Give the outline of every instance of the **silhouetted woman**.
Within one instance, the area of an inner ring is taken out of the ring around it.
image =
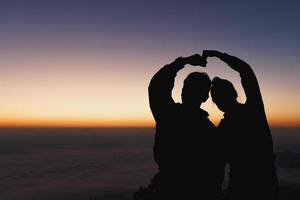
[[[243,105],[236,100],[238,95],[232,83],[227,80],[221,79],[217,77],[213,79],[212,83],[211,94],[213,100],[220,110],[224,112],[224,117],[219,124],[218,129],[223,135],[224,149],[225,157],[230,166],[230,180],[228,190],[228,198],[236,200],[255,199],[266,199],[270,200],[279,199],[278,194],[278,187],[276,171],[274,164],[273,142],[266,117],[262,98],[257,80],[253,71],[249,65],[240,59],[230,55],[216,51],[204,51],[202,56],[209,57],[217,57],[223,61],[240,74],[241,80],[247,99]]]

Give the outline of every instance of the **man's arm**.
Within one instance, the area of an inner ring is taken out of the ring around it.
[[[148,88],[149,100],[151,110],[155,119],[158,120],[165,114],[167,113],[174,107],[175,103],[172,97],[172,90],[174,86],[174,82],[178,71],[182,69],[187,64],[196,65],[200,65],[205,66],[206,62],[200,55],[197,54],[192,56],[183,58],[181,57],[178,58],[173,62],[165,66],[158,71],[152,78]]]

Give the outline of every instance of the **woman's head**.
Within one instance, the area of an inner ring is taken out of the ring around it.
[[[216,77],[212,80],[212,84],[211,91],[210,91],[213,102],[215,102],[219,109],[224,112],[230,111],[237,102],[237,93],[233,85],[230,81]]]

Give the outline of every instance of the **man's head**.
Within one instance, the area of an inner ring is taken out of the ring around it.
[[[209,77],[206,73],[196,72],[192,72],[194,73],[189,74],[184,81],[184,85],[182,89],[182,95],[181,93],[182,99],[182,103],[189,106],[194,107],[198,107],[204,102],[208,99],[210,87],[211,85],[211,81]]]
[[[230,111],[237,102],[237,93],[233,85],[230,81],[216,77],[212,80],[211,95],[213,102],[215,102],[219,109],[224,112]]]

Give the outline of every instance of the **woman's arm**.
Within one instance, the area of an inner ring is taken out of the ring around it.
[[[264,110],[263,102],[258,82],[254,72],[251,68],[249,64],[248,64],[244,61],[234,56],[232,56],[228,54],[217,51],[211,50],[206,50],[208,51],[203,51],[203,57],[210,57],[212,56],[217,57],[223,61],[234,70],[238,72],[240,74],[241,80],[242,85],[247,99],[246,103],[250,106]]]

